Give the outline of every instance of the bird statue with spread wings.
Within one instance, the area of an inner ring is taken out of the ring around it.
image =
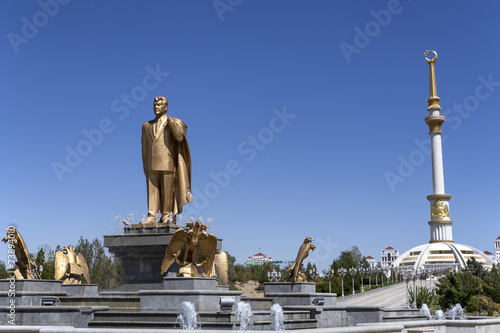
[[[213,267],[217,244],[217,236],[207,233],[208,226],[199,221],[194,222],[190,221],[186,223],[186,227],[178,229],[173,235],[171,240],[167,248],[161,268],[161,274],[167,272],[170,266],[175,262],[181,267],[177,276],[180,277],[201,277],[196,268],[201,267],[204,276],[211,274]],[[198,257],[200,263],[196,264],[196,257]]]
[[[310,243],[314,240],[310,237],[306,237],[303,243],[299,249],[295,262],[287,270],[290,275],[287,281],[290,282],[307,282],[306,275],[299,271],[303,265],[303,261],[308,255],[310,250],[315,250],[316,246]]]
[[[14,272],[16,279],[40,279],[39,275],[36,268],[36,264],[31,261],[29,252],[27,246],[22,237],[15,227],[11,226],[12,227],[7,228],[7,235],[1,240],[5,243],[9,242],[9,255],[13,249],[17,259],[16,263],[17,268]],[[8,260],[9,263],[13,261]]]
[[[81,284],[83,277],[88,285],[90,282],[90,276],[88,266],[85,258],[81,253],[75,254],[75,248],[70,245],[66,247],[63,247],[61,251],[56,252],[55,257],[55,269],[54,280],[63,280],[62,284]]]

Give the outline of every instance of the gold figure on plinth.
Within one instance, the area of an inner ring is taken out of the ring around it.
[[[40,279],[35,263],[31,261],[29,252],[27,246],[22,237],[15,227],[12,226],[7,228],[7,235],[1,240],[5,243],[9,242],[9,258],[11,253],[15,253],[17,260],[16,264],[17,268],[14,272],[16,279]],[[9,263],[14,260],[8,260]],[[14,267],[8,267],[9,269]]]
[[[449,208],[443,201],[439,200],[437,201],[436,201],[434,205],[431,206],[431,217],[442,219],[445,217],[450,217]]]
[[[310,237],[306,237],[303,243],[299,249],[295,262],[287,270],[290,275],[287,281],[290,282],[307,282],[305,274],[301,273],[300,270],[303,265],[303,261],[308,255],[310,250],[315,250],[316,246],[311,243],[314,240]]]
[[[201,277],[196,268],[201,267],[204,276],[209,276],[212,272],[217,244],[217,236],[207,233],[208,226],[198,221],[194,222],[190,221],[186,223],[186,227],[178,229],[173,235],[171,240],[167,248],[166,253],[161,268],[161,274],[164,274],[175,261],[181,268],[176,276],[181,277]],[[196,257],[198,257],[200,263],[196,264]]]
[[[63,247],[61,251],[56,252],[55,257],[55,272],[54,276],[55,280],[63,280],[62,284],[81,284],[83,279],[88,283],[90,283],[90,276],[88,266],[85,258],[81,253],[75,254],[75,248],[71,246],[66,246],[68,247]]]
[[[154,107],[155,119],[143,124],[141,137],[143,167],[147,182],[148,204],[148,210],[147,219],[140,224],[153,225],[157,223],[157,212],[161,213],[160,223],[170,224],[170,220],[175,225],[175,216],[181,213],[183,205],[194,200],[191,193],[191,162],[189,146],[186,138],[187,126],[182,120],[167,115],[168,101],[165,97],[159,96],[154,99]]]
[[[226,252],[222,251],[221,252],[216,254],[214,260],[211,273],[206,276],[212,277],[216,277],[218,276],[224,285],[228,285],[228,256]]]

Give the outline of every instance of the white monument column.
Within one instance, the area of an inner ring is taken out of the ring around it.
[[[440,99],[437,95],[436,87],[435,70],[434,65],[437,59],[437,53],[434,51],[426,51],[424,55],[429,65],[430,92],[430,96],[427,100],[430,106],[426,109],[430,112],[426,115],[425,121],[429,128],[429,134],[431,138],[432,166],[433,194],[427,197],[430,203],[431,213],[431,221],[429,221],[431,238],[430,243],[439,242],[453,242],[452,231],[452,226],[453,222],[450,219],[449,206],[449,202],[451,195],[445,194],[443,165],[442,146],[442,142],[441,138],[442,134],[441,127],[445,120],[444,116],[441,112],[441,108],[439,104]],[[426,57],[430,54],[434,54],[432,58]]]

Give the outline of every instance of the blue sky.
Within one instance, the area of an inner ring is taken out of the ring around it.
[[[323,269],[342,251],[356,244],[363,254],[380,259],[380,251],[389,245],[402,252],[429,241],[429,205],[426,198],[432,191],[428,128],[424,121],[429,93],[428,68],[422,53],[427,49],[437,50],[437,92],[446,116],[443,147],[446,193],[453,195],[450,206],[455,241],[493,252],[493,242],[500,234],[497,213],[500,160],[498,156],[500,87],[499,3],[492,1],[474,2],[430,1],[176,1],[0,1],[1,70],[0,91],[1,178],[0,207],[4,226],[17,225],[32,252],[41,244],[60,245],[76,244],[80,236],[92,239],[121,231],[113,216],[134,214],[137,223],[147,211],[145,178],[142,169],[140,141],[142,123],[154,118],[152,106],[155,95],[169,98],[169,114],[186,121],[193,165],[192,174],[195,202],[185,206],[186,215],[213,219],[209,229],[223,239],[223,248],[242,261],[260,251],[276,259],[292,260],[305,236],[313,237],[318,249],[309,259]]]

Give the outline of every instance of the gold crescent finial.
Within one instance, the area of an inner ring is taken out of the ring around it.
[[[426,100],[429,104],[428,110],[441,110],[441,107],[439,105],[440,98],[437,95],[436,83],[435,70],[435,63],[437,59],[437,52],[432,50],[427,50],[424,52],[424,56],[429,66],[429,71],[430,93],[430,97]],[[431,58],[427,57],[431,52],[434,56]]]
[[[427,50],[424,52],[424,56],[427,62],[430,63],[435,63],[437,59],[437,52],[432,50]],[[430,53],[433,53],[434,55],[434,57],[430,59],[426,57]]]

